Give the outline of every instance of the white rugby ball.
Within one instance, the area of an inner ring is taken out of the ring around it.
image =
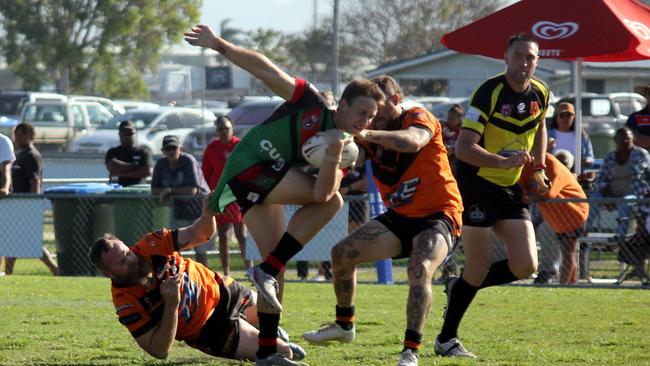
[[[322,132],[319,132],[308,139],[302,146],[302,154],[305,160],[312,166],[317,168],[320,167],[324,159],[327,147],[327,144]],[[341,168],[346,168],[352,165],[357,159],[359,152],[357,145],[352,141],[344,146],[342,154],[342,161],[340,165]],[[343,133],[347,136],[350,134]]]

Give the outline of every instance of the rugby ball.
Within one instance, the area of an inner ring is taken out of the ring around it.
[[[319,132],[308,139],[302,146],[302,154],[306,162],[312,166],[317,168],[320,167],[324,159],[327,147],[327,143],[322,132]],[[342,161],[340,165],[341,168],[347,168],[354,164],[358,156],[359,152],[357,145],[353,142],[349,142],[344,146],[342,154]],[[347,136],[350,134],[343,133]]]

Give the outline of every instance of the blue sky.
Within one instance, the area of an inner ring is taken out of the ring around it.
[[[314,0],[203,0],[201,22],[210,26],[216,30],[223,19],[232,18],[230,26],[244,30],[253,30],[260,27],[274,29],[289,33],[299,32],[310,27],[313,21]],[[333,0],[317,0],[318,14],[331,15]]]

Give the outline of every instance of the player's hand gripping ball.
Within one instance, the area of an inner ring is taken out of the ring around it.
[[[328,145],[324,132],[319,132],[308,139],[302,146],[302,154],[305,160],[312,166],[318,168],[323,163]],[[343,132],[343,139],[346,140],[342,153],[342,157],[340,165],[341,168],[346,168],[352,166],[358,157],[359,151],[357,146],[353,141],[351,136],[347,133]]]

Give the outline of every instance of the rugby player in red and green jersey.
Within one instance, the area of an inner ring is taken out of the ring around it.
[[[191,45],[210,48],[259,79],[276,94],[286,100],[266,121],[250,130],[231,154],[211,200],[211,208],[222,213],[229,204],[237,202],[241,208],[246,226],[257,244],[264,261],[253,269],[252,279],[259,292],[258,304],[260,323],[258,365],[291,364],[284,361],[271,361],[276,353],[276,333],[282,309],[279,283],[276,278],[283,271],[286,264],[336,213],[344,203],[338,191],[342,175],[340,168],[342,149],[349,141],[344,132],[357,136],[369,125],[385,98],[379,87],[369,80],[354,80],[343,91],[337,110],[331,110],[315,88],[303,79],[291,77],[262,54],[235,45],[217,36],[208,26],[198,25],[185,34],[185,40]],[[297,165],[306,163],[300,152],[304,142],[319,131],[323,131],[328,144],[325,158],[316,177],[303,172]],[[283,204],[301,205],[285,227]]]

